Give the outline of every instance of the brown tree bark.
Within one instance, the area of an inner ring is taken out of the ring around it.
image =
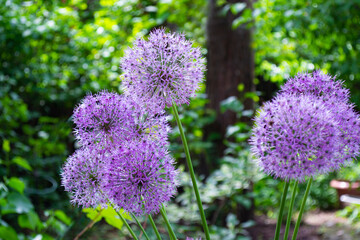
[[[254,75],[254,54],[251,46],[252,40],[252,30],[245,25],[232,29],[233,20],[239,16],[234,16],[229,10],[225,17],[220,13],[223,8],[216,5],[217,0],[209,0],[209,13],[207,25],[207,33],[208,53],[207,57],[208,65],[206,88],[209,100],[208,107],[215,110],[217,114],[216,121],[206,131],[206,136],[211,136],[212,133],[217,133],[221,135],[216,141],[216,147],[212,155],[218,158],[222,156],[225,148],[223,142],[227,127],[232,124],[236,123],[236,113],[228,111],[224,113],[220,113],[220,102],[225,99],[231,96],[236,96],[243,101],[245,109],[254,109],[253,100],[244,98],[245,92],[255,92],[255,86],[253,81]],[[234,3],[243,2],[247,4],[247,8],[251,8],[251,0],[228,0],[227,3]],[[244,90],[241,92],[238,91],[238,84],[244,84]]]

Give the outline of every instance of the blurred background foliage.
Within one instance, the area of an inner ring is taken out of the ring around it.
[[[206,53],[207,0],[60,0],[46,1],[0,0],[0,148],[0,239],[72,239],[89,222],[81,210],[70,205],[68,197],[60,185],[59,173],[64,160],[75,150],[71,117],[73,108],[86,93],[107,89],[120,91],[121,78],[120,59],[124,51],[136,37],[144,36],[154,27],[164,26],[171,30],[182,32]],[[257,87],[257,106],[274,95],[280,84],[287,78],[300,71],[311,71],[319,68],[329,73],[338,75],[350,89],[354,103],[360,107],[360,0],[354,0],[289,0],[255,0],[250,9],[245,2],[218,0],[217,3],[225,13],[240,14],[233,22],[233,28],[244,27],[253,29],[253,46],[255,53],[255,83]],[[229,126],[224,141],[226,148],[219,168],[214,169],[208,160],[207,165],[209,175],[200,175],[202,195],[214,239],[246,239],[248,235],[246,229],[252,225],[251,217],[244,219],[243,211],[274,215],[274,204],[280,197],[282,183],[260,173],[254,165],[249,153],[247,142],[251,126],[241,121],[242,116],[251,116],[252,112],[245,111],[240,100],[235,96],[220,103],[224,111],[228,110],[237,112],[238,121],[235,125]],[[207,98],[204,85],[202,90],[189,106],[182,106],[180,110],[196,168],[201,172],[200,159],[210,159],[208,154],[214,143],[204,137],[204,128],[215,120],[215,112],[206,108]],[[178,197],[168,206],[169,217],[182,238],[190,234],[194,236],[201,235],[196,206],[187,174],[182,174]],[[316,207],[326,209],[332,208],[336,205],[335,192],[327,186],[333,175],[319,177],[312,187],[310,208]],[[172,141],[171,150],[179,162],[179,168],[184,169],[182,165],[184,154],[180,145],[178,131],[175,127],[170,137]],[[122,231],[116,235],[126,236],[126,231]],[[352,180],[354,174],[350,172],[348,176]],[[98,233],[89,231],[86,236]]]

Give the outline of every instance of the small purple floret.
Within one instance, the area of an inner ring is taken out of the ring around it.
[[[89,147],[96,146],[99,148],[110,148],[113,146],[125,144],[127,141],[140,138],[150,138],[160,144],[166,144],[169,128],[164,111],[160,111],[157,113],[149,112],[143,107],[136,103],[131,99],[113,92],[103,91],[95,95],[89,94],[83,99],[80,105],[75,108],[73,118],[75,125],[74,134],[80,145]]]
[[[337,122],[326,108],[322,102],[313,97],[304,95],[305,96],[287,95],[283,94],[270,102],[267,102],[258,112],[250,141],[253,153],[256,157],[261,168],[267,173],[286,180],[295,179],[303,181],[306,176],[313,176],[319,173],[325,173],[330,171],[337,167],[334,160],[341,151],[339,144],[340,136],[340,132],[337,126]]]
[[[258,160],[260,167],[267,173],[286,180],[293,179],[303,181],[307,177],[336,170],[347,164],[359,155],[360,137],[360,124],[359,115],[354,111],[354,107],[349,100],[349,91],[343,87],[343,83],[328,75],[324,74],[319,70],[311,74],[300,74],[289,80],[281,89],[280,93],[277,97],[260,108],[256,117],[250,142],[252,152]]]
[[[130,96],[138,102],[142,102],[151,108],[171,106],[173,101],[179,105],[185,103],[189,104],[189,98],[195,96],[195,91],[199,89],[199,85],[203,80],[204,60],[201,56],[200,49],[192,47],[192,42],[186,40],[183,34],[166,33],[164,29],[156,29],[150,33],[148,41],[141,39],[137,39],[132,48],[127,49],[121,63],[121,66],[124,72],[123,84],[124,90],[126,95]]]
[[[359,114],[354,111],[354,106],[350,101],[350,91],[344,87],[344,82],[336,79],[336,78],[326,74],[319,70],[312,73],[313,74],[307,73],[299,74],[293,78],[289,79],[281,88],[280,94],[295,94],[299,96],[306,95],[310,95],[322,101],[326,109],[332,113],[334,118],[338,123],[338,127],[341,132],[341,138],[339,139],[339,143],[342,147],[342,151],[338,155],[337,160],[338,166],[335,168],[340,168],[341,166],[347,164],[359,155],[360,147],[360,123]]]
[[[126,147],[119,149],[118,154],[113,155],[110,159],[107,166],[105,177],[106,184],[104,189],[111,201],[124,210],[139,215],[158,213],[162,203],[169,201],[176,191],[177,181],[177,172],[174,167],[174,161],[165,148],[156,147],[150,142],[142,141],[144,142],[135,142],[129,143]]]
[[[62,187],[63,185],[66,191],[70,192],[71,198],[71,202],[78,205],[86,208],[91,207],[95,208],[99,205],[106,205],[106,199],[100,191],[102,188],[104,176],[103,170],[104,166],[104,158],[103,153],[99,153],[95,151],[84,148],[82,148],[77,150],[74,154],[69,157],[63,167],[61,175],[62,179]]]

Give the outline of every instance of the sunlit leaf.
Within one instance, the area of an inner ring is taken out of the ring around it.
[[[14,229],[10,227],[0,226],[0,239],[7,240],[18,240],[18,238],[16,233]]]
[[[57,218],[63,222],[68,225],[70,225],[72,221],[71,218],[70,218],[61,210],[56,210],[54,213],[54,214]]]
[[[19,166],[24,168],[30,171],[32,171],[32,167],[29,164],[26,159],[25,159],[21,157],[17,156],[13,158],[12,161],[13,163],[18,165]]]
[[[25,187],[25,183],[21,180],[20,179],[15,177],[11,177],[7,184],[14,189],[20,193],[23,194]]]
[[[20,215],[18,218],[18,222],[19,226],[23,228],[27,228],[33,230],[35,230],[37,226],[41,225],[41,222],[38,216],[34,211],[30,211],[29,213]]]

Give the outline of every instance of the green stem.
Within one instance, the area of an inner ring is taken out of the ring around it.
[[[180,134],[182,141],[186,157],[187,164],[189,169],[192,182],[196,197],[197,203],[200,212],[202,223],[202,224],[206,237],[207,240],[210,240],[210,236],[208,227],[200,196],[196,180],[195,175],[192,164],[188,146],[187,142],[179,115],[177,109],[176,105],[173,101],[172,108],[177,124],[179,128]]]
[[[156,235],[158,240],[162,240],[157,228],[153,219],[149,213],[148,218]]]
[[[293,208],[295,200],[296,192],[298,184],[298,181],[295,181],[293,188],[293,191],[289,208],[287,219],[285,232],[284,236],[284,240],[287,240],[291,223],[291,220]]]
[[[274,240],[279,240],[280,234],[281,225],[282,225],[283,212],[285,204],[287,193],[289,186],[289,182],[286,181],[285,184],[282,196],[280,205],[280,209],[277,222],[275,234]]]
[[[129,225],[126,220],[115,208],[112,202],[109,201],[109,202],[111,206],[115,211],[120,218],[123,222],[132,236],[135,240],[138,240],[137,236],[135,234]]]
[[[165,222],[165,223],[167,226],[170,238],[174,240],[176,240],[177,239],[175,234],[173,230],[167,217],[167,215],[164,207],[163,205],[160,209],[160,212]]]
[[[310,190],[311,184],[313,180],[313,178],[311,177],[308,182],[304,197],[303,198],[299,214],[295,227],[292,238],[292,240],[296,240],[297,235],[301,221],[301,220],[304,210],[307,198]]]
[[[132,216],[135,220],[140,228],[144,235],[147,240],[150,240],[145,230],[142,226],[138,219],[137,218],[132,212],[131,214]]]

